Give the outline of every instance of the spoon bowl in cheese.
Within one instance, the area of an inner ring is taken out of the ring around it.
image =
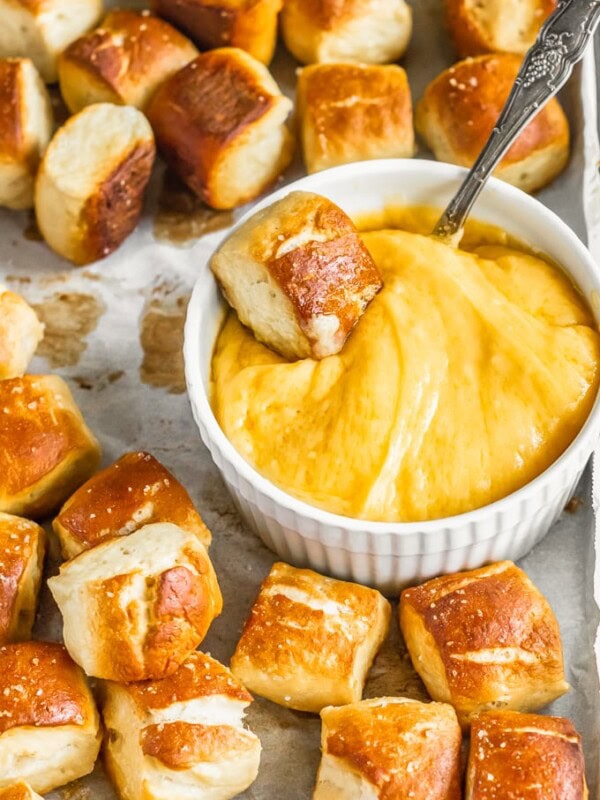
[[[297,189],[325,195],[370,231],[362,236],[383,276],[384,285],[339,354],[317,362],[307,359],[289,362],[257,343],[226,307],[207,268],[195,287],[187,315],[185,354],[189,395],[201,435],[247,523],[285,560],[394,592],[405,583],[440,573],[472,568],[491,560],[519,558],[544,536],[570,497],[599,435],[600,413],[597,398],[600,352],[597,318],[600,278],[590,254],[560,219],[534,199],[497,180],[487,186],[472,215],[482,224],[471,226],[459,251],[413,230],[429,230],[426,217],[405,213],[399,224],[408,231],[391,230],[386,209],[444,206],[464,177],[463,169],[433,162],[393,160],[352,164],[308,177],[268,197],[258,209]]]

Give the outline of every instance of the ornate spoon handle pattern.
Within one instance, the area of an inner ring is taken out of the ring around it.
[[[556,10],[547,20],[541,29],[536,41],[526,55],[504,108],[486,144],[462,185],[450,203],[434,229],[434,235],[447,239],[455,239],[461,234],[465,221],[490,174],[518,135],[545,103],[559,91],[571,74],[575,64],[582,58],[584,51],[600,20],[600,0],[561,0]]]

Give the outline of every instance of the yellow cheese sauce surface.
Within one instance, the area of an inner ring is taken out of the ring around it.
[[[414,521],[434,519],[472,510],[508,495],[542,472],[566,449],[581,428],[593,404],[599,377],[600,337],[586,303],[562,272],[542,259],[508,245],[508,236],[488,226],[470,225],[465,238],[465,250],[456,250],[427,236],[404,230],[370,230],[362,235],[384,278],[384,288],[371,304],[339,354],[318,362],[308,359],[290,363],[257,342],[231,311],[217,340],[212,365],[212,404],[218,421],[233,445],[258,471],[290,494],[334,513],[371,520]],[[436,212],[411,210],[361,222],[364,229],[392,223],[416,230],[429,231]]]

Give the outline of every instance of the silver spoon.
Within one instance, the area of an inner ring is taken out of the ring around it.
[[[516,138],[545,103],[558,92],[568,79],[575,65],[583,56],[586,47],[600,20],[600,0],[560,0],[557,8],[542,27],[535,43],[526,54],[510,94],[497,122],[484,148],[459,189],[436,224],[433,235],[457,244],[460,240],[465,222],[487,179]]]

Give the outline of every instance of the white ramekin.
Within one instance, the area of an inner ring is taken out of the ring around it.
[[[598,398],[586,423],[576,439],[551,467],[524,487],[505,498],[469,513],[422,523],[383,523],[353,519],[329,513],[290,496],[258,473],[230,444],[213,415],[208,395],[211,356],[225,308],[208,265],[203,264],[189,304],[184,349],[188,390],[193,413],[202,437],[244,520],[286,562],[381,588],[385,593],[396,593],[402,585],[443,573],[478,567],[489,560],[518,559],[531,549],[548,531],[570,497],[597,442],[600,424],[600,404]],[[385,160],[356,163],[306,177],[272,194],[252,209],[252,213],[296,189],[318,192],[330,198],[351,215],[381,209],[390,204],[444,206],[464,178],[465,170],[436,162],[416,160]],[[494,223],[561,264],[584,293],[598,320],[600,307],[600,274],[589,252],[562,220],[529,195],[493,178],[484,189],[473,214],[478,219]]]

